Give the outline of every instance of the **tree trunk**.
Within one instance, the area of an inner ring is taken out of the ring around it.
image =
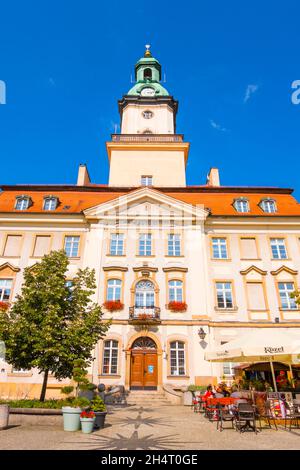
[[[40,397],[40,401],[45,401],[45,397],[46,393],[48,378],[49,371],[48,369],[44,371],[44,375],[42,388]]]

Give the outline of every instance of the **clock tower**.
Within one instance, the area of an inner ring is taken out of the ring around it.
[[[161,84],[161,66],[158,60],[153,57],[147,44],[144,56],[135,64],[135,84],[118,103],[121,120],[121,134],[112,134],[112,141],[107,143],[107,148],[110,164],[109,186],[128,186],[137,187],[146,184],[156,186],[185,186],[185,167],[189,148],[189,144],[184,142],[182,134],[176,134],[176,116],[178,108],[178,103]]]

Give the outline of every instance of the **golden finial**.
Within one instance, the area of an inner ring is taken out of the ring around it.
[[[150,50],[150,46],[151,48],[150,44],[146,44],[145,46],[146,50],[144,54],[144,57],[152,57]]]

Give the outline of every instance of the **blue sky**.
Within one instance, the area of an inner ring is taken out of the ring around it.
[[[144,51],[144,44],[150,42],[153,55],[159,59],[167,78],[166,88],[180,101],[176,130],[192,143],[187,171],[188,184],[203,184],[209,168],[214,165],[220,168],[222,185],[263,185],[293,187],[299,200],[300,141],[299,137],[300,107],[291,103],[291,83],[299,78],[300,5],[298,1],[281,2],[253,0],[247,3],[239,1],[135,1],[127,2],[115,0],[108,2],[89,0],[82,2],[74,0],[12,1],[1,4],[0,27],[0,80],[5,81],[7,89],[7,105],[0,105],[0,132],[1,184],[34,183],[75,183],[78,164],[86,162],[94,183],[107,183],[108,167],[105,144],[119,119],[117,100],[129,90],[135,63]]]

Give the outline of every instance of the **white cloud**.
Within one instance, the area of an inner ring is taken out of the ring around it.
[[[244,100],[243,100],[245,104],[250,98],[252,94],[253,95],[258,89],[258,85],[254,84],[248,84],[248,85],[245,91]]]
[[[213,120],[211,119],[210,121],[210,125],[215,129],[219,131],[225,132],[228,130],[224,127],[223,127],[219,124]]]

